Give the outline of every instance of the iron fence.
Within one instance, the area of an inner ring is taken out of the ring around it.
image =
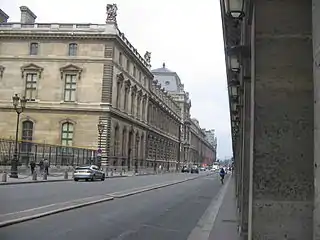
[[[92,149],[74,147],[66,146],[53,145],[42,143],[38,143],[27,141],[18,141],[18,160],[20,166],[25,164],[27,167],[32,159],[35,163],[39,163],[40,160],[47,159],[51,165],[62,166],[77,166],[87,164],[91,164],[96,163],[96,151]],[[1,139],[0,137],[0,165],[5,166],[10,165],[14,155],[15,140]]]

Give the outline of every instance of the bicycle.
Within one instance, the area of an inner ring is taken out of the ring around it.
[[[221,184],[224,184],[224,175],[220,175],[221,180],[220,178]]]

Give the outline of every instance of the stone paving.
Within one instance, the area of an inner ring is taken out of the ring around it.
[[[223,202],[220,208],[217,216],[214,223],[214,227],[212,229],[208,240],[241,240],[238,230],[238,221],[236,205],[235,188],[235,184],[233,176],[231,176],[232,178],[230,182],[226,193],[224,197]]]

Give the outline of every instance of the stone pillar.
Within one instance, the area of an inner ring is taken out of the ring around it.
[[[312,0],[286,1],[281,0],[273,1],[257,0],[255,4],[254,31],[253,52],[251,52],[255,66],[252,74],[254,85],[254,107],[253,146],[251,150],[253,155],[252,168],[253,185],[250,193],[252,212],[248,239],[312,239],[313,225],[314,175],[314,158],[313,154],[314,142],[313,129],[314,125],[313,118],[313,89],[312,26],[311,22],[312,10]]]
[[[244,86],[244,91],[243,114],[243,139],[242,146],[243,150],[242,155],[242,187],[241,191],[242,191],[241,214],[240,228],[240,232],[243,238],[243,239],[247,239],[248,227],[248,223],[249,201],[249,169],[250,147],[250,129],[251,97],[251,83],[249,78],[244,78],[243,84]]]
[[[313,66],[314,80],[314,114],[315,118],[314,125],[314,164],[315,182],[314,211],[313,216],[314,220],[313,227],[314,230],[313,239],[316,240],[320,239],[320,147],[319,149],[320,143],[320,31],[319,27],[320,17],[320,2],[317,0],[313,0],[313,9],[312,13],[313,19],[313,50],[314,62]]]

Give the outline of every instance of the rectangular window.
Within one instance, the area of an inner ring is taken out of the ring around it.
[[[129,90],[126,86],[125,90],[124,101],[124,111],[127,111],[128,103],[128,98]]]
[[[61,145],[66,146],[72,146],[73,140],[73,131],[74,133],[73,124],[71,123],[67,122],[62,125],[61,140]]]
[[[77,44],[75,43],[71,43],[69,44],[68,55],[71,56],[76,56],[77,54]]]
[[[126,65],[126,69],[130,74],[130,61],[128,59]]]
[[[123,53],[119,52],[119,57],[118,62],[119,60],[119,64],[121,67],[123,63],[122,54]]]
[[[26,79],[25,94],[26,98],[30,101],[34,101],[36,99],[37,83],[37,73],[27,73],[26,75]]]
[[[120,109],[120,105],[121,95],[121,83],[119,82],[117,82],[117,89],[116,104],[116,108]]]
[[[139,70],[139,82],[143,81],[142,80],[142,74]]]
[[[133,70],[133,76],[136,77],[136,67],[134,65]]]
[[[78,76],[71,74],[66,74],[65,77],[64,98],[64,101],[67,102],[75,102],[76,100],[76,77]]]
[[[31,43],[30,46],[30,55],[38,55],[38,43]]]
[[[141,99],[139,96],[137,99],[137,117],[140,118],[141,103]]]

